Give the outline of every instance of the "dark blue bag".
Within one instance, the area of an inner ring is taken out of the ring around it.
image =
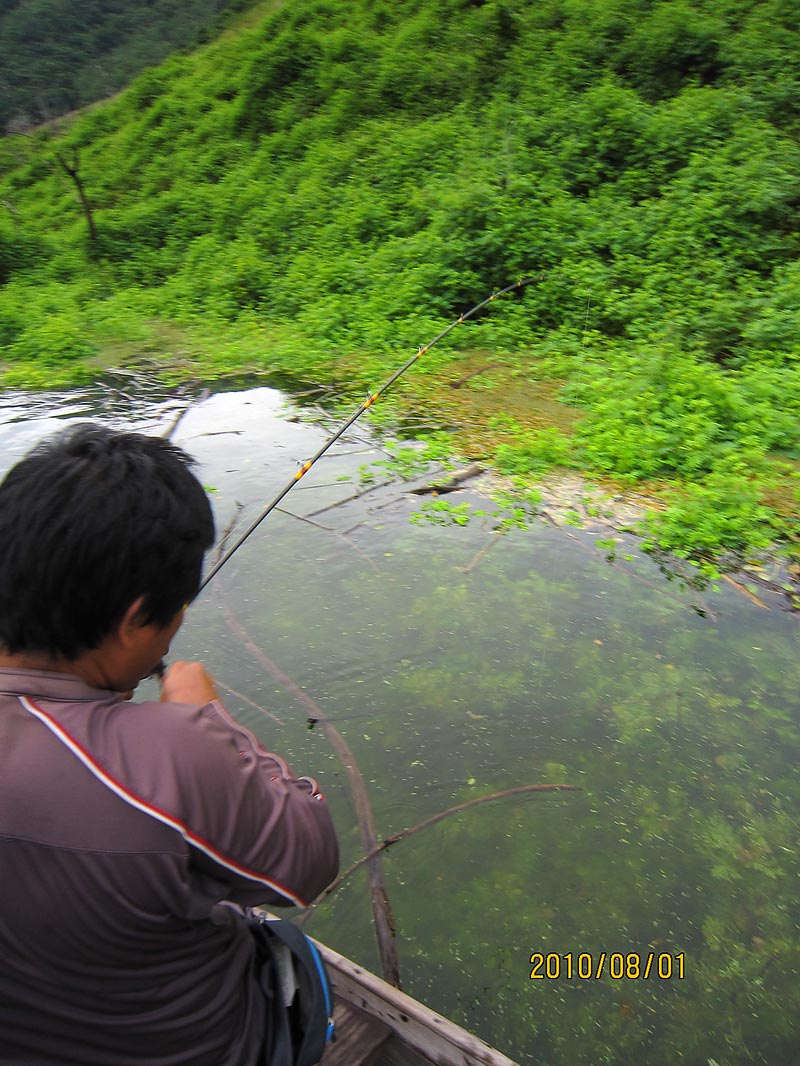
[[[247,922],[256,945],[256,965],[260,984],[267,1006],[267,1016],[263,1066],[315,1066],[320,1062],[328,1042],[334,1038],[333,999],[329,978],[319,951],[310,939],[288,920],[264,916],[247,918]]]

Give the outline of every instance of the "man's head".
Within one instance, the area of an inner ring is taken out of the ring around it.
[[[115,431],[85,422],[41,444],[10,470],[0,487],[0,646],[8,654],[41,654],[67,662],[100,645],[126,619],[142,626],[169,627],[198,590],[204,553],[214,541],[214,522],[206,494],[191,470],[193,459],[163,438]]]

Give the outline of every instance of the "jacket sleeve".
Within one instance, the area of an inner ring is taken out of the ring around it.
[[[224,898],[247,906],[262,903],[306,906],[337,876],[339,860],[336,836],[328,808],[315,780],[307,777],[294,778],[287,764],[278,756],[264,750],[250,731],[238,724],[219,701],[198,709],[180,774],[181,805],[188,843],[194,850],[194,865],[199,874],[224,884]]]

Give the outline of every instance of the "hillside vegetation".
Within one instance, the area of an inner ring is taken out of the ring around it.
[[[27,128],[30,124],[45,121],[117,91],[145,67],[157,65],[173,50],[194,45],[223,9],[246,6],[241,0],[234,4],[227,0],[80,0],[0,0],[0,53],[4,58],[0,74],[0,130]]]
[[[513,373],[517,390],[547,378],[570,416],[550,427],[503,412],[503,394],[483,378],[502,469],[523,477],[554,463],[665,489],[670,506],[658,523],[661,545],[699,558],[766,545],[778,535],[798,545],[797,509],[800,461],[800,40],[794,3],[778,0],[295,0],[260,5],[237,30],[143,74],[123,93],[63,127],[0,142],[0,338],[6,385],[78,380],[111,363],[149,356],[193,374],[253,366],[299,381],[326,381],[352,393],[374,385],[407,353],[488,292],[524,274],[538,280],[472,325],[461,326],[414,369],[421,382],[438,373],[457,348],[486,351]],[[79,203],[75,173],[85,189],[86,209]]]

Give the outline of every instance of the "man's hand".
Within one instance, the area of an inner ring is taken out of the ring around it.
[[[201,706],[220,698],[213,677],[201,662],[187,662],[177,661],[168,668],[161,684],[161,700],[165,702],[177,702]]]

